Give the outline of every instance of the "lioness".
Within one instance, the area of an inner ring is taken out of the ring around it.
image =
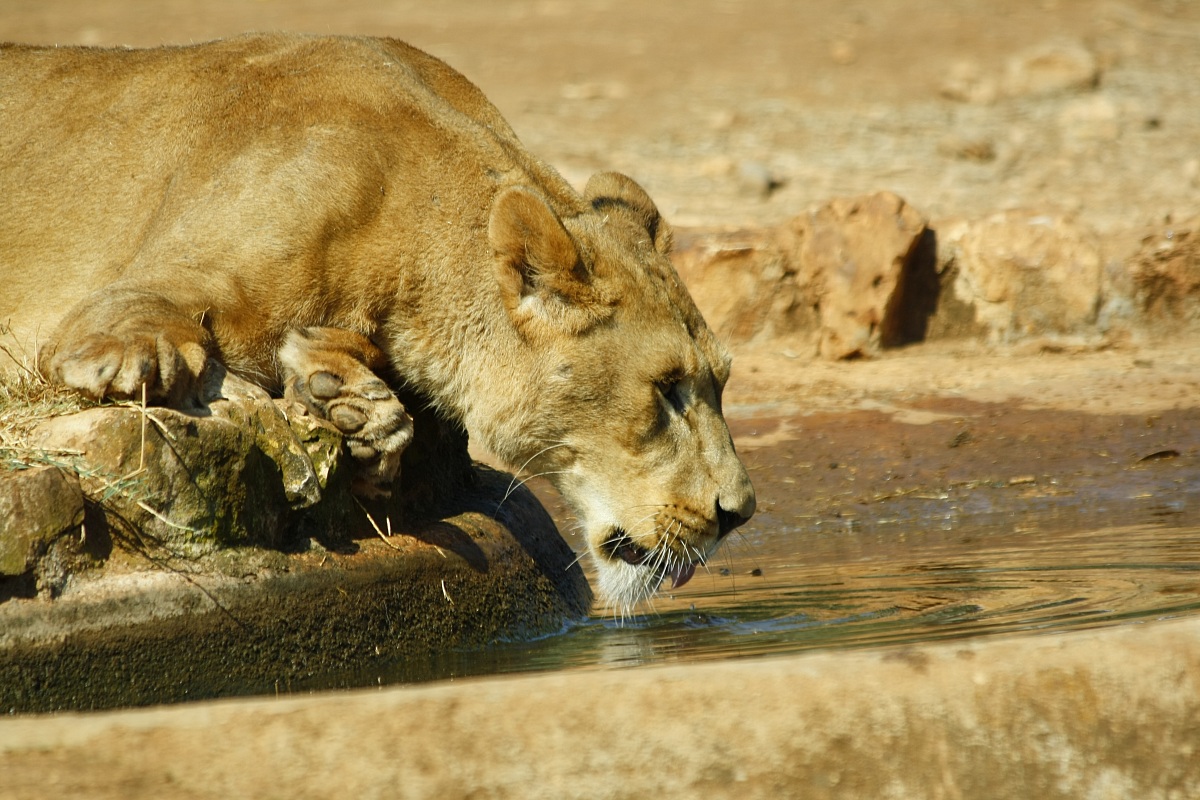
[[[549,476],[581,518],[605,595],[624,609],[651,595],[667,577],[678,587],[755,508],[755,494],[722,418],[721,397],[731,360],[708,329],[668,259],[672,234],[648,196],[632,179],[611,172],[593,176],[581,197],[553,170],[527,153],[500,114],[470,82],[437,59],[396,40],[255,34],[195,46],[146,50],[0,46],[0,314],[22,346],[39,349],[38,367],[50,378],[93,397],[141,397],[178,408],[193,404],[209,358],[270,391],[287,391],[345,432],[351,452],[383,483],[393,476],[412,424],[383,378],[410,384],[512,466]]]

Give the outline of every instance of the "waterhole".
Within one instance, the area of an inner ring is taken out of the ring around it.
[[[866,411],[733,420],[730,426],[757,490],[758,511],[686,585],[623,619],[604,607],[553,636],[525,642],[498,642],[484,650],[397,661],[335,685],[383,684],[524,671],[609,668],[795,653],[816,648],[888,647],[993,635],[1042,634],[1200,613],[1200,411],[1186,410],[1153,417],[1088,415],[955,401],[921,406],[923,424],[911,424],[915,416]],[[576,551],[584,549],[569,511],[551,490],[532,484]]]
[[[1200,613],[1200,528],[1172,528],[1148,524],[1047,535],[1043,532],[990,533],[984,540],[962,532],[936,531],[904,535],[849,526],[830,532],[764,531],[747,535],[706,567],[682,591],[662,596],[635,616],[621,620],[602,611],[553,635],[531,642],[499,642],[487,650],[445,654],[434,659],[396,663],[378,673],[376,681],[384,684],[514,672],[621,667],[795,653],[812,649],[903,645],[989,635],[1060,631]]]

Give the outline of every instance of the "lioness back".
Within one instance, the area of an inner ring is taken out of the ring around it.
[[[202,45],[142,50],[0,46],[0,89],[5,117],[0,136],[0,262],[6,266],[6,289],[0,296],[0,324],[10,324],[26,354],[51,321],[94,289],[135,271],[166,271],[159,280],[198,282],[197,293],[268,308],[272,298],[244,294],[265,276],[291,269],[295,292],[308,277],[294,272],[297,261],[322,261],[383,209],[382,196],[392,192],[408,199],[410,220],[427,219],[434,203],[443,217],[465,216],[483,226],[495,187],[518,178],[537,184],[557,206],[573,211],[578,202],[558,175],[527,155],[504,119],[473,84],[437,59],[397,40],[256,34]],[[216,258],[258,278],[239,285],[212,285]],[[201,237],[208,243],[201,253],[181,254],[178,247]],[[414,237],[430,233],[427,227],[415,226]],[[11,270],[21,264],[37,265],[35,270]]]

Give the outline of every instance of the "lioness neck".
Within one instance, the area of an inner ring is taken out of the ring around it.
[[[421,273],[426,280],[418,309],[405,299],[405,289],[401,286],[397,314],[387,323],[384,337],[389,357],[401,380],[424,395],[441,414],[459,423],[493,453],[512,463],[524,449],[521,432],[532,430],[532,396],[536,396],[545,368],[507,320],[486,260],[471,259],[456,263],[426,264]]]

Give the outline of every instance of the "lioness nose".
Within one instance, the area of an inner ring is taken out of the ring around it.
[[[719,538],[725,536],[733,530],[745,524],[751,518],[734,511],[728,511],[718,505],[717,513],[719,533]]]

